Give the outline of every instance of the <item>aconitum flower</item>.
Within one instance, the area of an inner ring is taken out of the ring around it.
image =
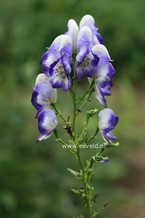
[[[77,23],[72,19],[68,21],[68,31],[66,34],[70,36],[72,40],[73,46],[73,53],[76,53],[77,51],[76,62],[76,71],[75,69],[78,78],[80,79],[84,76],[91,77],[94,75],[96,66],[97,66],[98,61],[98,57],[92,53],[91,48],[95,45],[99,44],[103,44],[103,40],[101,35],[98,33],[98,29],[95,25],[95,21],[93,17],[90,15],[86,15],[81,19],[79,27],[79,29]]]
[[[98,44],[103,44],[103,41],[102,37],[98,32],[98,28],[96,27],[94,18],[90,15],[87,15],[83,16],[83,17],[80,22],[79,27],[78,26],[75,20],[74,19],[70,19],[68,22],[68,30],[65,34],[70,36],[72,40],[73,49],[73,53],[77,53],[78,50],[77,46],[78,42],[76,41],[78,41],[78,37],[79,33],[83,27],[88,27],[92,33],[91,44],[91,46]]]
[[[111,63],[106,64],[108,65],[102,67],[102,70],[101,68],[99,72],[98,70],[98,75],[96,76],[95,83],[95,87],[96,91],[95,95],[98,101],[105,107],[107,107],[107,105],[106,101],[105,96],[111,95],[111,89],[113,85],[113,84],[111,80],[115,72],[115,71]]]
[[[96,68],[98,64],[99,59],[98,56],[93,53],[91,47],[92,49],[92,33],[89,27],[85,26],[84,27],[83,26],[79,32],[78,39],[78,53],[76,57],[76,73],[78,78],[80,79],[83,77],[81,76],[93,77],[94,73],[95,75]]]
[[[68,91],[66,90],[70,89],[72,82],[70,77],[72,61],[72,41],[70,36],[68,35],[61,35],[57,37],[56,38],[48,49],[43,56],[41,62],[42,68],[43,66],[42,72],[49,76],[50,78],[50,83],[51,83],[53,88],[61,88],[65,91]]]
[[[91,29],[93,37],[92,38],[92,42],[94,45],[99,44],[104,44],[103,38],[102,38],[101,34],[98,33],[98,28],[96,27],[94,18],[90,15],[86,15],[81,19],[80,24],[80,29],[85,26],[89,27]]]
[[[35,85],[32,92],[32,100],[31,98],[32,103],[37,110],[39,110],[43,108],[44,107],[49,107],[51,103],[55,103],[56,101],[56,96],[57,94],[56,89],[53,88],[50,82],[50,81],[49,77],[42,73],[38,75],[36,79]]]
[[[97,66],[94,69],[94,75],[92,78],[88,78],[90,83],[92,82],[92,79],[94,79],[95,83],[95,95],[98,101],[105,107],[107,107],[107,105],[105,97],[106,96],[111,94],[111,87],[113,86],[112,79],[115,73],[115,71],[111,63],[110,64],[111,59],[109,54],[105,46],[100,44],[95,46],[92,49],[92,54],[97,57],[98,57],[98,62]]]
[[[105,107],[107,107],[105,96],[111,94],[111,88],[113,84],[111,80],[115,73],[115,71],[111,63],[110,64],[111,59],[107,49],[103,44],[103,40],[101,35],[98,33],[98,29],[95,25],[95,21],[93,17],[90,15],[85,15],[80,22],[79,28],[80,27],[79,33],[76,31],[75,37],[78,33],[77,46],[77,48],[78,52],[76,58],[76,65],[75,69],[77,76],[79,80],[84,76],[88,76],[90,82],[92,77],[95,81],[95,91],[96,89],[95,95],[98,101]],[[71,26],[71,21],[69,26],[70,30],[74,25],[76,30],[77,28],[73,21]]]
[[[39,141],[49,138],[53,132],[57,125],[57,121],[56,116],[53,110],[49,109],[45,109],[38,111],[38,113],[36,115],[37,120],[38,118],[38,126],[40,133],[39,137],[38,137],[37,141]]]
[[[107,105],[105,97],[106,96],[111,94],[111,88],[113,85],[112,80],[111,82],[113,75],[114,77],[115,71],[111,63],[110,64],[111,59],[109,54],[105,46],[100,44],[101,45],[97,45],[92,48],[92,51],[99,59],[97,67],[97,69],[94,75],[95,83],[95,87],[96,91],[95,95],[98,101],[105,107],[107,107]]]
[[[95,26],[95,22],[93,17],[89,15],[87,15],[83,17],[80,23],[80,31],[79,31],[77,43],[78,53],[76,57],[76,72],[79,79],[84,75],[88,77],[92,77],[97,74],[98,69],[99,71],[100,66],[104,65],[110,61],[110,57],[106,48],[104,45],[102,45],[103,42],[98,40],[100,39],[99,37],[97,38],[98,35],[97,30],[98,30]]]
[[[108,143],[110,143],[111,140],[115,140],[117,138],[112,134],[111,130],[114,129],[114,128],[118,122],[119,119],[110,108],[107,108],[103,109],[103,110],[99,112],[98,117],[99,120],[98,125],[100,132],[104,140]]]

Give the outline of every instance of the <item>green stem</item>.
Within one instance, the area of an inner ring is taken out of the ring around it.
[[[62,144],[66,145],[66,143],[60,138],[59,138],[56,128],[54,131],[55,138],[56,136],[56,141],[60,142]]]
[[[94,84],[94,80],[93,79],[89,87],[83,96],[79,99],[78,100],[76,103],[78,104],[79,103],[82,101],[83,101],[83,100],[88,94],[92,88]]]
[[[84,193],[85,197],[84,195],[86,206],[87,206],[89,218],[93,218],[92,208],[91,201],[90,190],[88,189],[88,185],[86,172],[82,163],[82,161],[80,155],[80,149],[78,145],[77,149],[77,153],[76,151],[77,158],[82,172],[82,180],[84,188]]]
[[[83,108],[88,102],[94,90],[94,80],[93,80],[88,90],[84,96],[82,98],[84,99],[85,98],[84,102],[83,103],[80,107],[77,113],[75,114],[78,115]]]
[[[75,132],[75,128],[76,118],[76,89],[77,87],[75,79],[74,78],[73,90],[72,94],[73,102],[73,119],[72,128],[73,132]]]
[[[87,132],[88,128],[87,127],[89,122],[90,116],[87,114],[86,120],[84,126],[84,127],[81,134],[80,133],[79,141],[81,142],[85,136]]]
[[[59,116],[61,117],[64,122],[68,122],[67,121],[64,116],[60,113],[60,111],[56,106],[55,104],[51,104],[51,105]]]
[[[96,137],[96,136],[99,131],[99,129],[98,126],[95,132],[87,141],[87,144],[89,142]]]
[[[84,167],[81,159],[80,152],[79,142],[80,142],[75,133],[76,119],[78,112],[76,107],[78,102],[76,100],[76,95],[77,83],[75,78],[74,77],[74,81],[72,89],[71,94],[73,101],[73,115],[72,130],[74,134],[74,138],[73,139],[76,146],[76,151],[75,153],[81,170],[82,174],[81,178],[82,180],[84,190],[84,194],[83,199],[85,199],[85,203],[87,208],[88,214],[88,218],[93,218],[92,204],[91,200],[92,196],[90,187],[88,183],[88,171],[86,171]],[[80,108],[80,111],[88,101],[93,91],[94,81],[92,81],[92,82],[89,89],[86,93],[81,99],[81,101],[84,100]],[[85,124],[85,128],[87,128],[86,127],[88,123],[89,119],[87,119]],[[85,133],[85,130],[82,133],[82,137]]]
[[[100,156],[105,150],[105,148],[101,148],[100,153],[99,151],[98,156]]]

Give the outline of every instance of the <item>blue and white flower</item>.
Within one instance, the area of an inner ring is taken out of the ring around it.
[[[93,47],[92,50],[93,54],[97,56],[99,59],[96,71],[94,75],[95,83],[95,88],[96,90],[95,95],[97,99],[100,103],[101,104],[105,107],[107,107],[107,105],[106,101],[105,96],[110,95],[111,95],[111,87],[113,86],[112,79],[113,75],[114,77],[115,71],[115,70],[111,63],[110,64],[111,59],[109,54],[105,46],[100,44]]]
[[[92,32],[89,27],[85,26],[84,27],[83,26],[79,32],[78,39],[78,53],[76,57],[76,73],[78,78],[81,79],[83,76],[92,77],[94,76],[99,59],[97,55],[95,55],[92,51]]]
[[[45,107],[49,107],[51,103],[55,103],[56,102],[57,94],[56,89],[53,88],[50,82],[50,81],[49,77],[42,73],[37,76],[35,85],[32,92],[32,97],[31,101],[34,106],[37,110],[39,110]]]
[[[90,77],[91,78],[95,79],[95,86],[96,92],[95,94],[98,101],[105,107],[107,107],[105,96],[111,94],[112,81],[111,80],[115,73],[115,71],[111,63],[110,64],[111,59],[109,54],[106,48],[103,44],[103,40],[101,36],[98,32],[98,28],[96,28],[94,18],[90,15],[85,15],[82,19],[80,23],[80,31],[79,31],[77,43],[78,53],[76,57],[76,73],[78,78],[80,79],[84,76],[86,76],[90,79],[88,80],[91,81]]]
[[[66,90],[70,89],[72,82],[70,77],[72,61],[72,41],[70,36],[68,35],[60,35],[55,39],[48,50],[43,56],[41,62],[43,69],[42,68],[43,73],[44,73],[50,77],[50,83],[52,84],[53,88],[61,88],[65,91],[68,91]]]
[[[96,90],[95,95],[97,99],[100,103],[101,104],[105,107],[107,107],[107,103],[105,97],[106,96],[112,95],[111,94],[111,89],[113,85],[112,80],[111,80],[114,75],[115,71],[111,63],[108,63],[106,66],[102,67],[102,68],[99,72],[98,70],[98,74],[96,77],[95,82],[95,88]],[[101,74],[102,73],[102,75],[98,75]]]
[[[94,78],[95,82],[95,95],[98,101],[105,107],[107,107],[105,96],[111,94],[111,88],[113,85],[111,80],[115,73],[115,71],[111,63],[110,64],[111,59],[109,54],[105,46],[101,44],[96,45],[92,47],[90,51],[89,50],[89,40],[87,40],[86,39],[87,38],[87,33],[91,33],[90,32],[87,28],[88,27],[84,27],[84,33],[86,29],[86,34],[83,34],[86,36],[86,37],[84,41],[86,40],[86,42],[86,47],[84,42],[84,46],[82,46],[83,42],[80,47],[80,51],[77,56],[77,60],[76,73],[79,79],[81,79],[84,75],[88,77],[90,84]],[[83,39],[82,35],[80,39]]]
[[[99,120],[98,125],[100,132],[104,140],[108,143],[110,143],[111,140],[116,140],[116,137],[112,134],[111,130],[114,129],[114,128],[118,122],[119,119],[110,108],[107,108],[103,109],[103,110],[99,112],[98,117]]]
[[[86,15],[81,19],[80,24],[80,29],[85,26],[89,27],[91,29],[93,37],[92,40],[92,42],[94,45],[99,44],[104,44],[103,38],[102,38],[101,34],[98,33],[98,28],[96,27],[94,18],[90,15]]]
[[[57,121],[56,116],[53,110],[49,109],[45,109],[38,111],[38,113],[36,115],[37,120],[38,118],[38,126],[40,133],[40,134],[37,140],[38,141],[44,140],[50,137],[52,134],[57,125]]]

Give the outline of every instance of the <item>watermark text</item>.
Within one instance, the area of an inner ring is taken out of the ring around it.
[[[104,143],[100,144],[96,143],[97,144],[93,143],[91,144],[81,144],[77,145],[73,144],[62,144],[62,148],[65,149],[74,149],[78,148],[83,149],[96,149],[105,148],[105,143],[103,144]]]

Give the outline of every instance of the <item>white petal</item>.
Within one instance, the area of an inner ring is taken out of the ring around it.
[[[100,81],[104,81],[104,79],[107,79],[107,75],[108,71],[107,65],[100,65],[99,64],[98,69],[96,76],[96,82]]]
[[[91,49],[93,53],[99,57],[101,59],[105,57],[109,59],[107,60],[111,60],[110,56],[107,49],[104,45],[100,44],[96,45]]]
[[[53,88],[51,84],[50,85],[49,77],[44,74],[43,75],[42,73],[38,75],[36,79],[35,85],[36,89],[37,92],[38,90],[39,95],[37,97],[37,103],[41,105],[43,105],[44,102],[44,105],[49,105],[49,100],[51,104],[52,103],[55,103],[57,98],[57,90]]]
[[[38,75],[36,79],[35,86],[40,84],[43,83],[43,82],[48,80],[48,78],[44,73],[43,75],[42,73]]]
[[[41,135],[38,137],[38,141],[46,140],[47,139],[51,136],[53,132],[51,134],[47,135]]]
[[[75,20],[71,19],[68,21],[68,33],[72,40],[73,48],[73,52],[76,52],[77,50],[77,41],[79,30],[79,28]]]
[[[99,122],[98,123],[99,129],[105,129],[110,127],[110,125],[108,121],[109,121],[111,116],[113,116],[111,115],[115,113],[111,110],[113,109],[107,108],[103,109],[103,110],[99,112],[98,116],[99,118]]]
[[[51,131],[55,128],[57,124],[57,120],[54,121],[56,122],[52,122],[52,119],[50,117],[46,116],[42,124],[42,127],[47,130],[50,131]]]
[[[92,24],[95,25],[95,21],[93,17],[90,15],[86,15],[81,19],[80,24],[80,29],[84,26],[92,26]]]
[[[49,100],[41,95],[39,94],[38,93],[37,100],[37,104],[45,106],[49,106],[50,104]]]
[[[98,101],[105,107],[106,107],[106,102],[103,98],[102,94],[101,94],[99,89],[97,85],[96,85],[95,89],[96,88],[95,96]]]
[[[63,38],[64,38],[64,37],[63,33],[62,35],[59,35],[59,36],[55,38],[50,47],[51,49],[51,47],[56,51],[58,51],[60,48],[61,43]]]
[[[79,32],[78,38],[78,42],[81,41],[86,41],[87,39],[87,42],[91,42],[92,40],[92,32],[90,28],[86,26],[84,26]]]
[[[49,57],[44,61],[45,66],[50,67],[51,64],[55,62],[53,61],[56,61],[56,55],[55,57],[54,53],[49,53]]]
[[[67,47],[68,46],[72,46],[72,41],[70,36],[68,35],[63,35],[63,37],[61,39],[60,46],[58,52],[62,50],[65,46]]]

